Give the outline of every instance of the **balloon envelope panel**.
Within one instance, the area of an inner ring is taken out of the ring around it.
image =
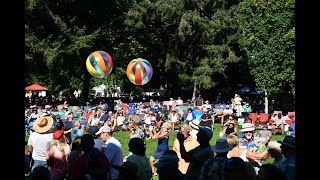
[[[146,60],[142,58],[138,58],[133,60],[128,64],[126,72],[127,74],[128,79],[134,84],[137,85],[143,85],[147,83],[151,80],[153,73],[152,65]]]
[[[113,64],[112,57],[107,53],[103,51],[95,51],[89,55],[86,61],[86,67],[89,73],[93,76],[99,78],[103,78],[110,74],[112,70],[113,66]]]

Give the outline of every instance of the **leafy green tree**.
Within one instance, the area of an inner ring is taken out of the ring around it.
[[[162,73],[165,78],[165,83],[164,87],[174,90],[181,85],[187,86],[193,84],[194,89],[193,98],[195,98],[195,93],[202,89],[209,89],[215,86],[215,80],[211,78],[216,73],[224,74],[228,63],[235,63],[239,61],[238,49],[240,49],[237,41],[238,36],[238,17],[235,11],[239,2],[230,0],[226,1],[210,0],[159,0],[154,2],[146,1],[140,1],[127,13],[128,17],[126,21],[128,29],[138,34],[138,41],[158,51],[158,66],[163,69]]]
[[[35,0],[27,0],[25,6],[25,42],[26,68],[26,81],[31,83],[42,82],[42,84],[49,88],[50,92],[57,93],[61,90],[65,90],[68,92],[72,92],[75,90],[82,89],[83,85],[84,64],[85,61],[80,54],[91,47],[94,41],[98,36],[100,29],[97,29],[93,32],[89,34],[86,33],[86,28],[77,26],[73,17],[64,17],[54,12],[51,1]]]
[[[267,1],[261,0],[245,0],[240,4],[239,12],[241,15],[240,26],[244,39],[241,43],[246,52],[250,71],[254,78],[256,85],[264,89],[271,94],[278,94],[283,93],[286,95],[295,94],[295,0],[271,0]]]

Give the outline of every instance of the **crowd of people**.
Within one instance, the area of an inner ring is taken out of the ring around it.
[[[271,114],[272,123],[258,124],[252,121],[249,117],[245,117],[245,122],[239,126],[239,136],[237,128],[238,122],[243,117],[244,112],[250,112],[250,104],[243,101],[237,93],[231,102],[225,106],[219,104],[213,105],[206,101],[199,95],[194,102],[189,101],[185,102],[179,97],[175,100],[171,97],[167,103],[151,100],[147,102],[128,102],[116,101],[112,109],[106,101],[101,101],[97,103],[87,102],[83,106],[70,108],[68,101],[58,105],[45,104],[41,107],[31,101],[26,110],[26,123],[28,139],[26,153],[26,173],[30,173],[30,179],[72,179],[133,179],[146,180],[158,175],[159,179],[229,179],[242,177],[248,179],[295,179],[295,141],[294,124],[294,117],[290,117],[293,121],[290,125],[289,133],[285,136],[284,127],[284,115],[279,116]],[[212,147],[209,143],[213,136],[213,124],[220,122],[222,129],[220,137]],[[116,131],[123,131],[129,134],[130,139],[129,144],[123,144],[112,134]],[[147,139],[154,139],[158,141],[156,149],[150,157],[146,157]],[[174,142],[172,149],[169,148],[169,132],[177,131]],[[271,136],[276,133],[282,133],[284,137],[283,141],[271,141]],[[188,104],[188,108],[183,115],[178,113],[177,107]],[[200,118],[195,117],[194,109],[189,107],[198,107],[202,112]],[[129,154],[123,154],[122,146],[129,146]],[[275,159],[272,164],[265,164],[265,160],[271,157]]]

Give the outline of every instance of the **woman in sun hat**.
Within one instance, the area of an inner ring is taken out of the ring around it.
[[[33,164],[31,170],[31,174],[33,170],[33,169],[38,166],[43,166],[47,168],[48,168],[48,165],[45,156],[45,152],[49,151],[50,149],[50,144],[53,139],[53,132],[52,134],[53,126],[53,118],[49,116],[44,116],[35,120],[33,127],[34,132],[31,133],[29,137],[27,145],[28,145],[28,154],[32,154]]]

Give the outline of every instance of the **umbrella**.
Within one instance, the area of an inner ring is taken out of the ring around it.
[[[48,89],[44,87],[39,85],[40,84],[33,84],[24,88],[26,89],[24,90],[30,91],[34,91],[32,90],[37,91],[44,91],[48,90]]]

